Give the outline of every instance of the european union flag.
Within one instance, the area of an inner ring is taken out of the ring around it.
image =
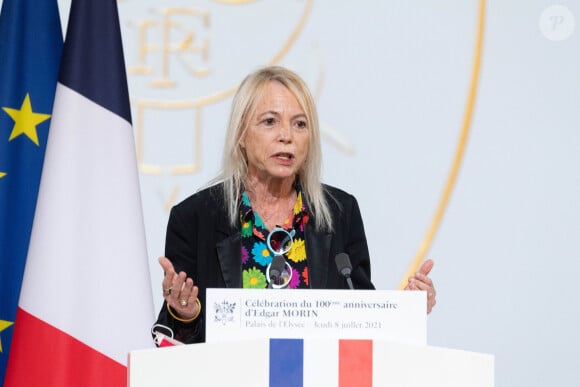
[[[58,9],[57,0],[3,0],[0,16],[0,383],[4,379],[11,339],[33,220],[45,150],[62,48],[62,32]]]

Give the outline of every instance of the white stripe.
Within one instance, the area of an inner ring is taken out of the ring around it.
[[[332,339],[306,339],[304,342],[304,387],[334,386],[338,386],[338,367],[339,361],[338,357],[339,351],[339,341]]]
[[[20,302],[20,306],[32,314],[64,331],[119,362],[125,365],[128,351],[152,346],[149,331],[154,316],[135,154],[133,133],[129,123],[63,85],[58,84],[34,223]]]

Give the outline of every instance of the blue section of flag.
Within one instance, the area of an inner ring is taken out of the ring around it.
[[[127,80],[123,55],[116,55],[123,52],[122,43],[119,39],[121,35],[116,0],[73,0],[71,8],[59,78],[60,83],[78,92],[87,98],[120,116],[131,123],[131,116],[128,89],[124,87],[111,87],[111,85],[127,85]]]
[[[304,376],[304,339],[270,339],[270,346],[269,382],[269,386],[276,387],[302,387]]]
[[[58,9],[57,0],[3,0],[0,16],[0,350],[0,382],[4,380],[5,373],[22,279],[25,264],[50,120],[47,115],[37,120],[44,120],[37,124],[26,123],[26,117],[40,117],[33,114],[51,115],[62,46],[62,32]],[[23,128],[29,128],[23,133],[19,130]]]

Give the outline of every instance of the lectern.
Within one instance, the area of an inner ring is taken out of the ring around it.
[[[206,343],[133,351],[129,358],[129,387],[223,386],[274,387],[389,387],[393,386],[418,387],[492,387],[494,382],[494,359],[491,355],[427,346],[426,341],[425,292],[342,290],[290,290],[208,289],[206,300]]]
[[[492,387],[494,383],[494,359],[492,355],[428,346],[413,345],[376,340],[255,339],[226,342],[196,344],[134,351],[129,354],[129,387],[243,386],[252,387],[338,387],[385,387],[394,386],[417,387]]]

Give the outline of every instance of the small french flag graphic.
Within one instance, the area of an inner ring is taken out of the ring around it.
[[[324,385],[344,387],[372,387],[372,340],[346,340],[330,341],[326,346],[313,345],[302,339],[270,339],[269,348],[269,386],[286,387],[320,386]]]

